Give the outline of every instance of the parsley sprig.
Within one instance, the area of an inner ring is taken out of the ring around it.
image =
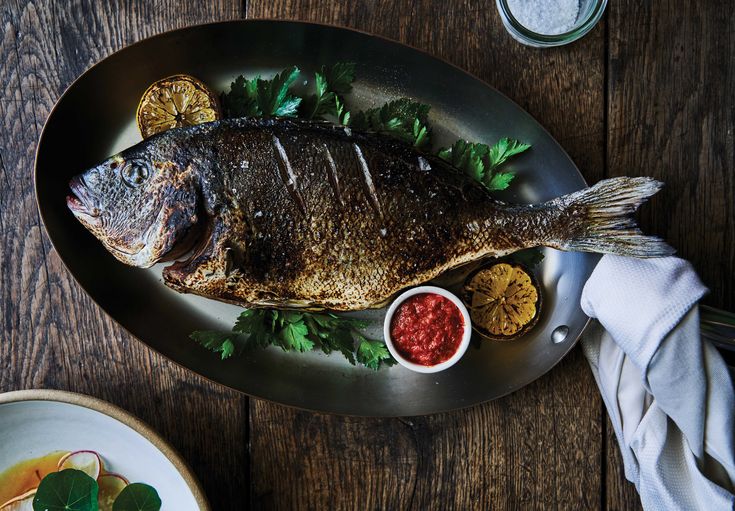
[[[230,85],[230,92],[221,94],[221,101],[224,117],[241,117],[250,116],[259,117],[282,116],[295,116],[302,101],[302,98],[290,92],[289,88],[297,78],[300,72],[298,68],[294,66],[284,70],[269,80],[262,80],[259,76],[249,80],[240,74]]]
[[[191,338],[209,350],[220,353],[222,360],[252,349],[277,346],[286,351],[306,352],[318,347],[325,353],[340,352],[352,365],[360,364],[377,371],[382,365],[393,365],[395,362],[382,341],[370,339],[360,331],[368,325],[364,321],[354,318],[342,317],[329,313],[322,313],[267,309],[249,309],[242,312],[230,332],[214,331],[196,331],[191,334]]]
[[[350,92],[355,78],[355,63],[337,63],[331,66],[323,66],[314,75],[314,93],[301,96],[291,88],[301,73],[296,66],[285,69],[268,81],[259,77],[249,80],[240,75],[230,84],[230,91],[222,94],[221,101],[225,117],[260,116],[297,116],[309,119],[329,119],[354,128],[386,134],[429,152],[431,144],[431,128],[428,122],[430,106],[407,98],[400,98],[389,102],[382,106],[362,111],[350,111],[346,105],[344,95]],[[482,183],[491,191],[506,190],[515,175],[512,171],[498,170],[508,159],[529,149],[531,145],[509,138],[502,138],[492,146],[458,139],[451,147],[439,150],[438,156]]]
[[[421,149],[427,150],[430,143],[429,135],[430,131],[427,121],[430,106],[405,98],[401,98],[390,102],[380,107],[358,112],[352,118],[351,127],[387,134]]]
[[[505,190],[516,175],[510,171],[499,171],[498,168],[510,158],[529,149],[531,145],[509,138],[503,138],[491,147],[482,143],[474,143],[463,140],[457,140],[451,147],[440,150],[438,156],[482,183],[491,191]]]
[[[305,98],[300,116],[311,119],[316,118],[320,119],[328,116],[336,118],[343,124],[349,124],[349,112],[345,109],[342,95],[351,91],[353,82],[355,78],[355,63],[337,63],[330,67],[322,66],[320,71],[316,72],[314,81],[316,93]]]

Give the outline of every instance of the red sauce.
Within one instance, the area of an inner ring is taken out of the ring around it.
[[[433,366],[445,361],[452,357],[460,346],[464,331],[464,319],[460,310],[451,300],[438,294],[430,293],[422,293],[410,297],[400,304],[394,313],[390,327],[390,333],[392,341],[399,354],[409,361],[418,364],[426,366]]]

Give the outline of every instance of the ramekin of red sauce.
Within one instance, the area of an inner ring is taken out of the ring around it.
[[[417,372],[432,373],[444,370],[455,364],[464,354],[468,348],[472,330],[469,313],[459,298],[444,289],[432,286],[421,286],[405,292],[397,297],[387,312],[384,325],[384,335],[388,349],[396,360],[405,367]]]

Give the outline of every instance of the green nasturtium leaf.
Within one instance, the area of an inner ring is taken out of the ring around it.
[[[132,483],[125,487],[118,496],[113,505],[113,511],[159,511],[162,504],[161,500],[156,490],[152,487],[143,483]]]
[[[48,474],[40,483],[32,504],[34,511],[98,511],[98,485],[95,480],[82,471],[71,469],[61,471]]]

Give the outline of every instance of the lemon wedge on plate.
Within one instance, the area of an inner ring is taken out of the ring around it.
[[[494,340],[511,340],[519,337],[530,329],[538,320],[541,302],[541,296],[539,287],[531,273],[519,264],[503,262],[482,267],[470,274],[465,282],[463,297],[470,314],[473,326],[481,335]]]
[[[220,108],[216,95],[203,83],[192,76],[181,74],[168,77],[154,82],[144,93],[139,103],[136,115],[137,125],[144,139],[156,134],[172,128],[188,126],[214,121],[221,118]]]

